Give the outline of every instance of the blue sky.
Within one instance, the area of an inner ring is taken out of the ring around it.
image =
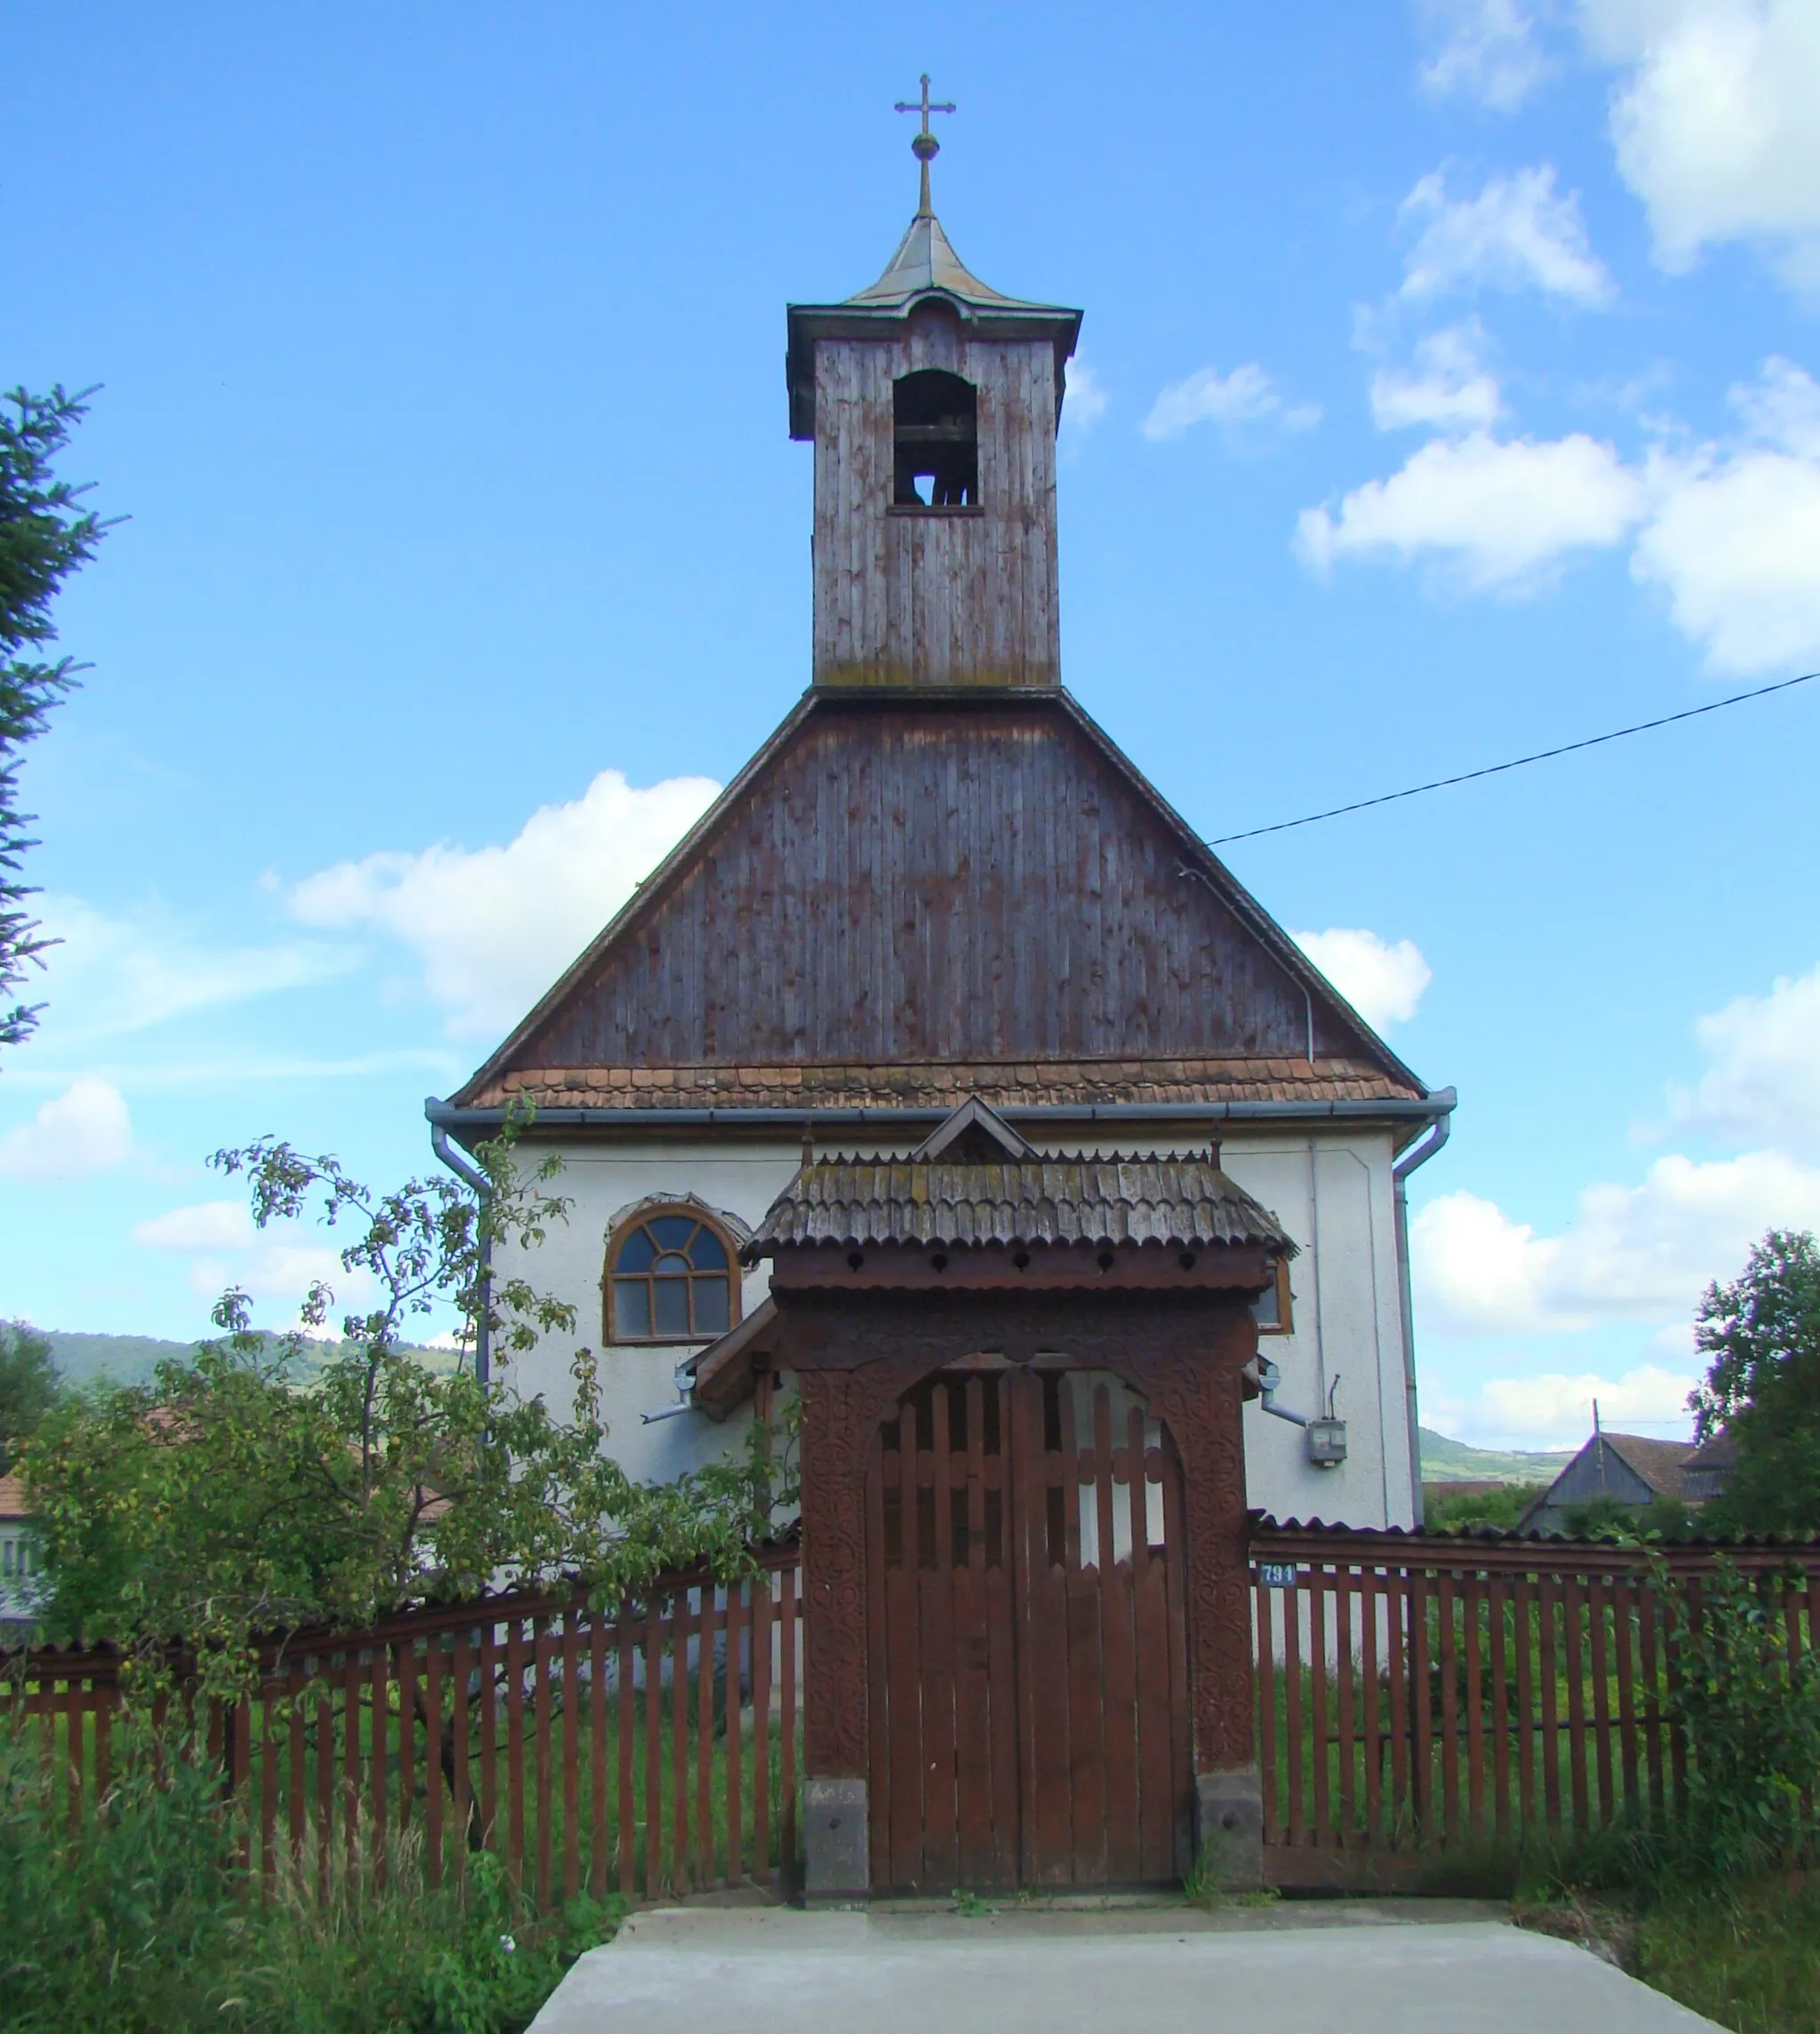
[[[902,99],[925,68],[961,112],[943,124],[936,203],[963,259],[1000,289],[1086,307],[1062,450],[1064,666],[1066,682],[1192,821],[1217,836],[1672,711],[1820,666],[1820,22],[1809,0],[1455,0],[1455,4],[1076,7],[640,9],[579,5],[20,6],[8,17],[13,93],[0,148],[0,380],[103,386],[67,467],[122,523],[60,607],[64,647],[95,667],[28,764],[54,955],[43,1033],[0,1069],[1,1308],[58,1328],[191,1336],[228,1275],[286,1319],[321,1239],[251,1237],[204,1153],[274,1130],[388,1180],[429,1164],[420,1097],[452,1088],[788,708],[808,675],[810,453],[786,438],[783,305],[847,294],[881,270],[915,200]],[[1431,1081],[1460,1088],[1455,1137],[1414,1196],[1425,1417],[1471,1439],[1543,1445],[1583,1434],[1596,1392],[1608,1424],[1675,1432],[1695,1298],[1767,1225],[1820,1223],[1820,934],[1815,904],[1820,684],[1513,776],[1231,849],[1231,865]]]

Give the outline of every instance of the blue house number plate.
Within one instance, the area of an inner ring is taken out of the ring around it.
[[[1258,1565],[1258,1579],[1261,1585],[1267,1588],[1293,1589],[1297,1585],[1298,1569],[1295,1563],[1286,1563],[1262,1561]]]

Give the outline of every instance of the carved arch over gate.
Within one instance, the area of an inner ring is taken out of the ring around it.
[[[1244,1296],[1161,1293],[1143,1297],[1082,1295],[906,1297],[887,1309],[810,1294],[792,1295],[781,1311],[780,1359],[797,1372],[802,1400],[802,1509],[808,1603],[804,1751],[809,1773],[861,1779],[867,1771],[867,1631],[866,1597],[865,1482],[868,1457],[888,1409],[925,1376],[986,1349],[1019,1366],[1052,1356],[1122,1376],[1169,1426],[1183,1464],[1190,1693],[1194,1770],[1204,1773],[1248,1767],[1254,1757],[1241,1369],[1254,1352],[1256,1330]]]

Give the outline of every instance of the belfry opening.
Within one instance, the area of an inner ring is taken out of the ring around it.
[[[893,384],[894,507],[952,508],[978,506],[978,391],[962,377],[940,369],[922,369],[900,377]]]

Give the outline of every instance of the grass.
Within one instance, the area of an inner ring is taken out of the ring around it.
[[[1777,1874],[1725,1889],[1689,1889],[1654,1901],[1644,1892],[1558,1890],[1550,1899],[1519,1900],[1513,1911],[1520,1925],[1580,1942],[1653,1988],[1737,2034],[1820,2034],[1820,1883]]]
[[[1643,1917],[1637,1938],[1636,1973],[1657,1990],[1741,2034],[1820,2034],[1820,1885],[1775,1880],[1760,1883],[1732,1896],[1674,1902]]]
[[[504,1688],[496,1691],[489,1732],[477,1696],[467,1703],[466,1755],[472,1831],[458,1807],[425,1729],[404,1723],[395,1680],[377,1709],[371,1685],[363,1679],[350,1706],[347,1690],[331,1686],[326,1712],[308,1689],[298,1705],[299,1730],[293,1743],[284,1709],[253,1715],[245,1793],[251,1863],[261,1862],[260,1805],[270,1802],[276,1855],[288,1854],[291,1804],[303,1804],[310,1819],[303,1857],[345,1855],[350,1714],[355,1797],[381,1855],[407,1826],[423,1844],[432,1786],[437,1791],[443,1842],[440,1872],[419,1853],[427,1878],[452,1875],[476,1832],[544,1906],[560,1898],[571,1868],[581,1887],[622,1888],[629,1861],[631,1893],[648,1899],[756,1879],[792,1878],[802,1761],[801,1720],[795,1724],[792,1789],[786,1791],[781,1721],[738,1708],[730,1737],[723,1679],[691,1674],[659,1688],[654,1719],[642,1687],[629,1710],[611,1701],[599,1766],[584,1683],[571,1705],[559,1683],[549,1703],[546,1746],[539,1755],[534,1701],[524,1701],[515,1738]],[[100,1761],[94,1716],[60,1716],[10,1717],[0,1702],[0,1740],[14,1735],[61,1775],[78,1769],[84,1802],[92,1802]],[[767,1821],[761,1846],[755,1810],[761,1753]],[[564,1809],[571,1765],[577,1811],[571,1828]],[[512,1815],[514,1767],[521,1775],[519,1814]],[[621,1821],[622,1776],[629,1779],[628,1815]],[[621,1857],[621,1831],[630,1823],[630,1859]],[[324,1780],[331,1812],[318,1819]],[[595,1845],[597,1801],[605,1845]],[[730,1797],[737,1791],[740,1814],[730,1819]],[[623,1728],[630,1759],[620,1759]]]
[[[351,1863],[338,1830],[327,1897],[318,1888],[314,1865],[283,1862],[264,1886],[237,1862],[243,1831],[207,1765],[142,1743],[126,1751],[101,1811],[73,1832],[56,1811],[57,1793],[41,1761],[18,1745],[0,1745],[0,1997],[12,2034],[44,2034],[78,2027],[91,2034],[167,2034],[204,2026],[299,2034],[510,2034],[527,2026],[577,1954],[612,1936],[624,1902],[579,1901],[539,1918],[496,1859],[476,1855],[461,1888],[428,1886],[416,1836],[394,1831],[381,1872],[371,1824],[357,1825]]]

